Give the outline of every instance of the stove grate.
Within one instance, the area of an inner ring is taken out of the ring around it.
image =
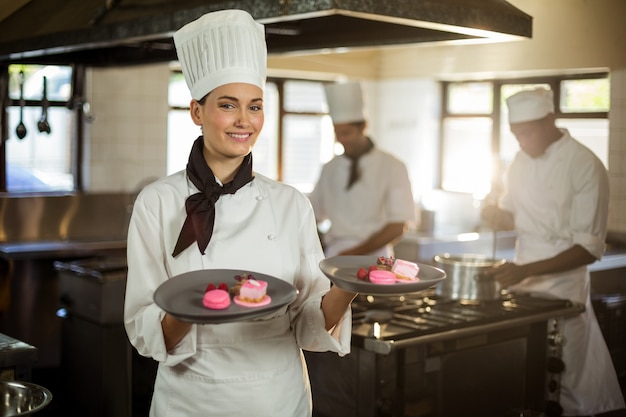
[[[360,296],[353,302],[353,334],[387,340],[398,340],[436,332],[459,329],[466,327],[492,323],[513,318],[524,317],[538,313],[562,308],[569,301],[540,298],[522,294],[506,294],[500,299],[468,305],[455,300],[439,298],[432,291],[398,296]]]

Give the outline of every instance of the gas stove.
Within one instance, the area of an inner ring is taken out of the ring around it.
[[[381,353],[388,353],[392,350],[411,344],[431,342],[445,339],[452,336],[456,337],[469,335],[475,332],[480,332],[545,320],[556,317],[563,317],[578,314],[584,310],[584,306],[567,300],[542,298],[525,294],[504,293],[500,299],[469,304],[450,299],[438,297],[433,289],[417,293],[395,296],[383,296],[359,295],[352,304],[353,318],[353,344]]]
[[[547,398],[547,365],[549,338],[549,324],[555,319],[577,315],[584,310],[584,306],[567,300],[542,298],[529,295],[506,293],[500,299],[467,305],[455,300],[438,297],[433,290],[398,296],[383,296],[359,295],[352,304],[353,322],[351,354],[341,358],[330,352],[305,352],[313,394],[314,416],[333,417],[470,417],[501,416],[513,410],[543,411]]]

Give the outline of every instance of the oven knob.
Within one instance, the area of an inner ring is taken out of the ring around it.
[[[551,346],[558,346],[562,345],[563,341],[563,337],[561,333],[557,331],[553,331],[549,333],[548,337],[548,341]]]
[[[559,386],[559,382],[554,379],[551,379],[548,384],[548,390],[550,393],[554,393],[558,390]]]

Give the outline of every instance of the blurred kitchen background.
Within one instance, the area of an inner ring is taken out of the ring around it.
[[[486,199],[498,197],[502,172],[518,147],[508,128],[504,99],[519,89],[534,85],[548,86],[556,92],[558,122],[597,154],[608,169],[611,188],[607,261],[595,265],[596,294],[626,294],[626,25],[626,3],[622,0],[493,0],[467,3],[467,7],[503,7],[512,14],[478,14],[477,22],[487,15],[504,29],[482,32],[476,28],[458,30],[452,11],[443,12],[451,21],[424,26],[438,31],[453,28],[459,36],[383,40],[395,30],[387,28],[336,41],[333,37],[310,44],[273,44],[269,37],[268,78],[265,100],[266,125],[254,152],[256,171],[310,192],[323,165],[337,152],[322,83],[352,79],[364,82],[370,134],[376,144],[404,161],[410,172],[418,221],[396,248],[398,257],[426,262],[441,251],[490,253],[493,236],[480,222],[480,210]],[[66,263],[106,256],[110,263],[82,265],[100,273],[96,307],[110,302],[100,296],[114,286],[114,299],[120,300],[119,272],[124,266],[111,261],[124,257],[126,228],[134,199],[142,187],[155,179],[185,168],[191,144],[200,132],[188,117],[189,96],[169,39],[140,38],[129,29],[128,38],[103,45],[107,25],[119,15],[170,7],[163,2],[137,1],[44,2],[36,0],[4,0],[0,6],[0,94],[2,98],[0,168],[0,234],[0,251],[11,295],[4,305],[1,332],[38,347],[34,373],[56,372],[66,359],[67,334],[78,331],[60,323],[76,306],[69,295],[74,287],[66,282],[68,272],[79,273]],[[188,18],[223,2],[178,2],[184,13],[172,13],[172,20]],[[121,332],[120,316],[99,316],[95,334],[108,341],[107,332]],[[242,2],[252,9],[270,3],[283,14],[295,13],[302,2]],[[514,235],[502,232],[498,237],[498,256],[510,257]],[[359,2],[372,7],[402,9],[407,2]],[[298,38],[298,28],[273,26],[274,32]],[[622,318],[618,346],[626,350]],[[80,14],[93,17],[88,25],[77,24]],[[21,120],[26,128],[23,139],[17,130]],[[58,288],[68,291],[60,301]],[[461,2],[447,1],[453,10]],[[130,351],[119,354],[128,361]],[[268,23],[277,21],[264,14]],[[65,24],[71,29],[54,28]]]
[[[557,90],[560,101],[559,122],[595,151],[608,168],[612,187],[609,229],[626,231],[625,139],[625,56],[620,40],[624,31],[619,18],[625,4],[620,1],[587,2],[518,0],[509,2],[532,17],[532,38],[516,37],[511,40],[425,42],[401,46],[338,48],[270,54],[265,131],[255,150],[256,171],[293,185],[306,193],[311,190],[321,167],[336,151],[321,83],[355,78],[364,82],[371,134],[377,144],[396,155],[409,167],[417,210],[427,210],[422,229],[438,234],[462,233],[480,230],[478,214],[481,201],[496,185],[504,167],[518,147],[506,124],[505,97],[527,85],[545,85]],[[11,183],[24,169],[44,183],[38,190],[77,191],[95,193],[136,192],[147,182],[185,167],[190,145],[199,132],[186,113],[189,97],[177,64],[171,61],[149,64],[122,59],[94,66],[9,64],[9,103],[5,129],[8,191],[23,191],[25,186]],[[17,139],[15,129],[19,121],[19,71],[25,71],[26,125],[30,127],[24,140]],[[41,114],[42,78],[47,76],[51,133],[40,133],[36,127]],[[73,76],[82,84],[72,91]]]

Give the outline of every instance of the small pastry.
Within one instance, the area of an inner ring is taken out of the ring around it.
[[[418,280],[417,276],[419,271],[419,266],[415,263],[403,260],[397,259],[394,263],[391,271],[395,274],[399,281],[408,282],[416,281]]]
[[[395,284],[396,280],[396,275],[390,271],[382,270],[374,270],[369,272],[369,279],[371,283],[385,285]]]
[[[230,296],[229,292],[222,289],[214,289],[206,292],[203,297],[203,305],[207,308],[217,310],[225,309],[229,307],[231,303]]]

